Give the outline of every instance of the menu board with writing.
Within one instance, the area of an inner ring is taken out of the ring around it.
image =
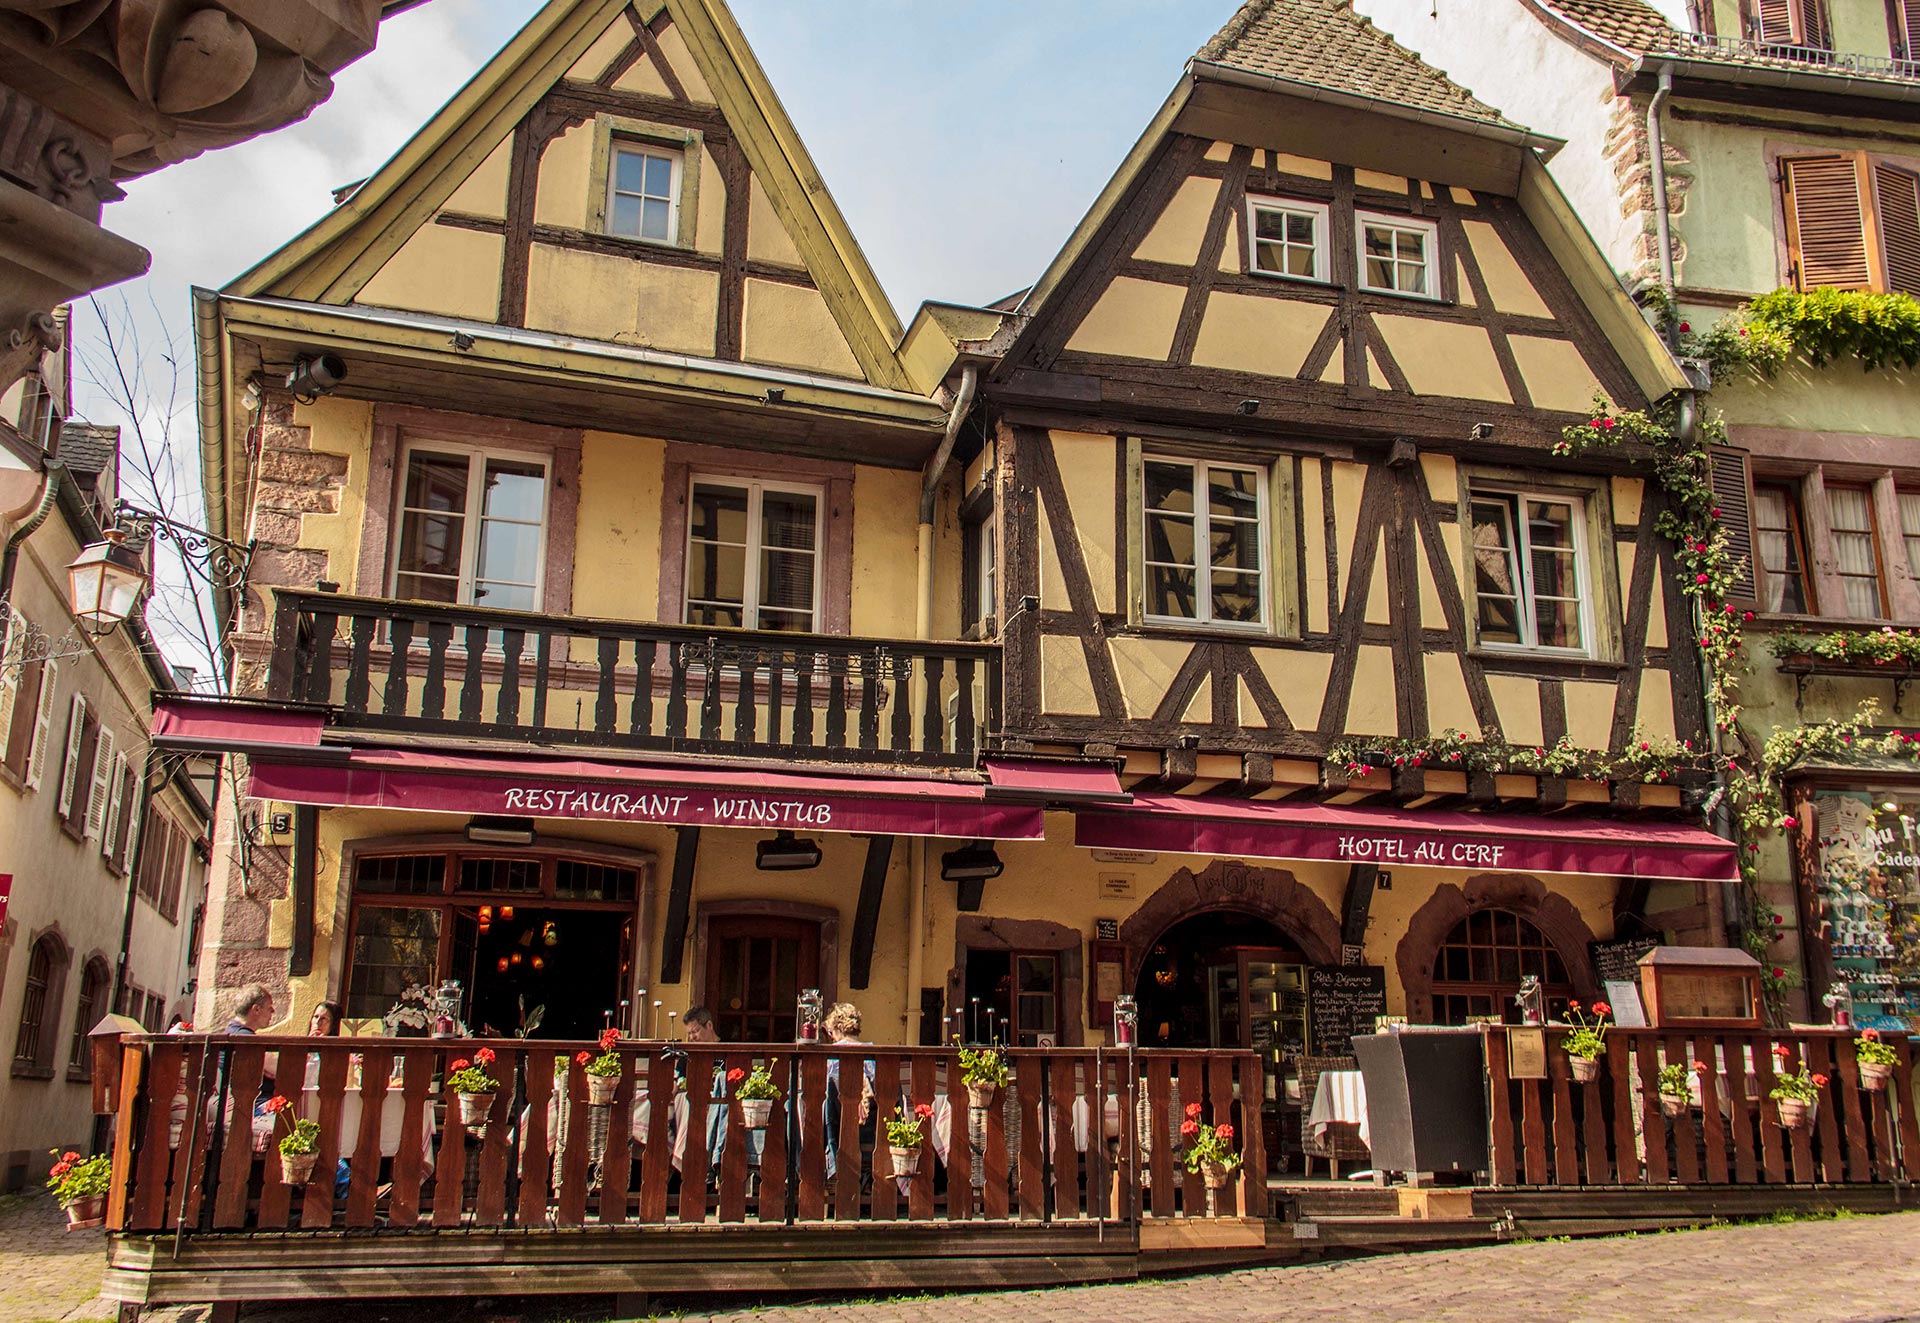
[[[1321,966],[1309,969],[1308,988],[1308,1013],[1312,1050],[1319,1055],[1347,1056],[1352,1054],[1351,1038],[1355,1035],[1373,1033],[1375,1017],[1387,1014],[1385,969],[1377,965],[1347,965],[1335,967]]]
[[[1661,944],[1651,937],[1638,939],[1589,943],[1589,954],[1598,983],[1623,982],[1638,986],[1640,982],[1638,960]]]

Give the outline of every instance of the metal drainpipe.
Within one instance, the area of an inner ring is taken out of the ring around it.
[[[964,368],[942,440],[924,472],[919,514],[916,607],[916,638],[925,642],[932,637],[932,592],[935,537],[934,520],[940,481],[953,453],[958,432],[972,406],[978,383],[978,367],[970,362]],[[910,1043],[918,1043],[920,1027],[920,988],[924,975],[924,955],[928,853],[926,838],[916,837],[909,842],[909,870],[910,904],[905,1017],[905,1038]]]
[[[59,460],[46,460],[42,467],[43,476],[40,493],[28,517],[9,534],[0,557],[0,602],[9,601],[16,573],[20,546],[44,524],[56,504],[61,466]],[[4,651],[11,628],[11,612],[0,618],[0,652]]]
[[[1660,275],[1663,290],[1670,300],[1675,289],[1667,184],[1664,163],[1664,146],[1661,113],[1671,93],[1672,87],[1672,71],[1663,68],[1659,77],[1658,87],[1648,106],[1647,126]]]

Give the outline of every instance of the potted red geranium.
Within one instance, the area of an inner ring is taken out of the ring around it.
[[[739,1100],[744,1123],[750,1129],[758,1130],[767,1128],[772,1104],[779,1094],[772,1078],[771,1069],[777,1062],[777,1058],[762,1064],[757,1064],[749,1071],[736,1067],[729,1071],[726,1078]]]
[[[1828,1075],[1812,1072],[1804,1064],[1797,1073],[1787,1073],[1785,1069],[1791,1052],[1785,1045],[1776,1045],[1773,1050],[1779,1070],[1774,1086],[1768,1095],[1777,1105],[1780,1125],[1789,1129],[1810,1129],[1817,1115],[1821,1091],[1828,1083]]]
[[[915,1106],[910,1116],[896,1109],[895,1116],[884,1121],[894,1175],[900,1177],[910,1177],[917,1174],[921,1158],[925,1125],[932,1113],[932,1107],[924,1102]]]
[[[106,1199],[111,1187],[111,1161],[105,1154],[87,1157],[76,1151],[49,1150],[57,1160],[50,1169],[47,1185],[69,1218],[69,1230],[97,1227],[104,1224]]]
[[[1862,1089],[1871,1092],[1884,1092],[1898,1059],[1896,1051],[1891,1045],[1883,1041],[1878,1029],[1866,1028],[1854,1042]]]
[[[1562,1045],[1569,1057],[1573,1080],[1584,1083],[1596,1081],[1599,1075],[1599,1059],[1606,1051],[1605,1033],[1609,1026],[1611,1007],[1606,1001],[1596,1001],[1591,1008],[1591,1017],[1584,1013],[1579,1002],[1571,1001],[1567,1011],[1575,1026],[1564,1038]]]
[[[276,1129],[281,1121],[288,1122],[288,1132],[279,1139],[282,1181],[289,1186],[304,1186],[311,1181],[318,1159],[318,1142],[320,1127],[316,1121],[291,1115],[289,1111],[291,1105],[288,1098],[276,1095],[263,1105],[263,1110],[275,1117]]]
[[[611,1106],[616,1091],[621,1070],[621,1062],[616,1046],[619,1036],[618,1029],[607,1027],[598,1040],[600,1054],[596,1057],[585,1051],[578,1053],[575,1060],[585,1068],[588,1088],[588,1103],[593,1106]]]
[[[459,1059],[452,1062],[446,1080],[446,1087],[458,1095],[461,1124],[475,1135],[483,1135],[496,1096],[501,1086],[486,1070],[496,1059],[496,1055],[490,1048],[482,1047],[474,1055],[473,1060]]]

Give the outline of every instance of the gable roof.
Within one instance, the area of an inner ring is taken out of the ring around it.
[[[891,389],[909,388],[896,352],[903,332],[900,321],[724,0],[551,0],[391,158],[306,231],[224,287],[222,293],[333,304],[348,303],[389,257],[440,208],[631,3],[643,19],[668,9],[756,175],[812,275],[869,383]]]
[[[1683,37],[1663,15],[1642,0],[1528,0],[1534,9],[1550,20],[1558,19],[1626,54],[1675,49]]]
[[[1351,0],[1249,0],[1195,56],[1195,62],[1463,120],[1517,131],[1521,127],[1425,62],[1352,8]]]

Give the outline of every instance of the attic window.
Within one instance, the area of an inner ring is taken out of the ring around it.
[[[658,147],[616,143],[610,155],[606,228],[610,234],[662,243],[675,242],[679,232],[678,216],[683,154]]]
[[[1328,247],[1329,209],[1327,204],[1252,197],[1248,199],[1251,269],[1255,273],[1286,278],[1323,281],[1330,278]]]
[[[1356,214],[1360,283],[1365,290],[1433,298],[1439,296],[1436,271],[1437,227],[1434,223],[1409,217],[1360,212]]]

